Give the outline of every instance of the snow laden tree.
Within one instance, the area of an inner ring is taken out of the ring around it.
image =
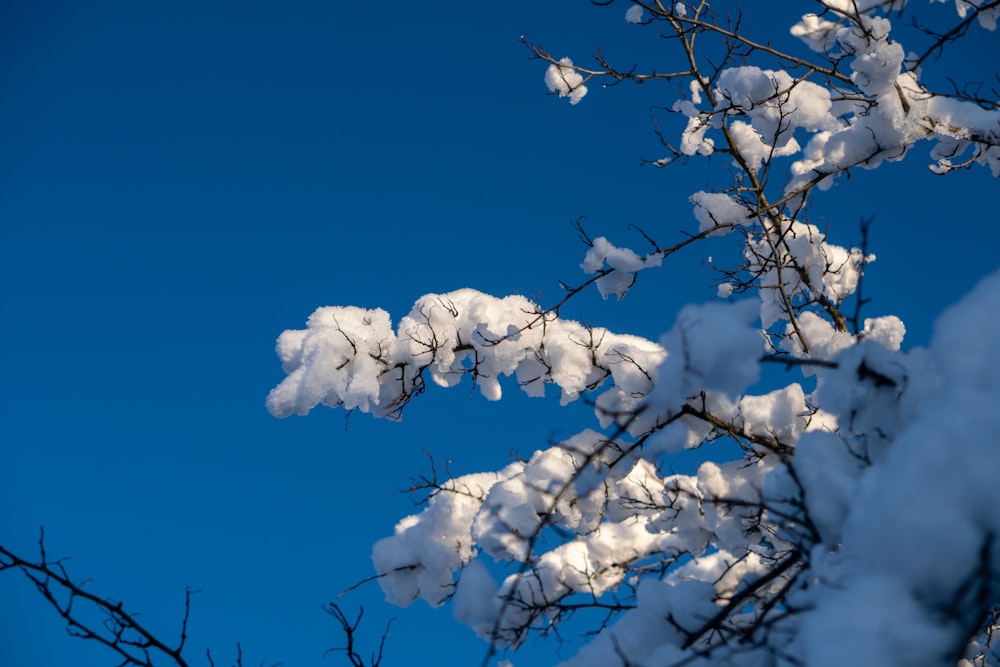
[[[385,310],[326,306],[310,315],[305,329],[284,331],[276,347],[288,376],[268,397],[269,410],[280,418],[326,404],[397,420],[430,383],[451,388],[468,377],[488,399],[499,400],[506,385],[539,397],[553,384],[564,404],[583,399],[593,404],[595,420],[570,438],[496,471],[425,480],[426,506],[372,548],[377,579],[390,602],[405,606],[421,598],[434,607],[450,601],[459,617],[489,642],[489,657],[560,628],[583,609],[598,612],[591,640],[567,664],[577,666],[809,665],[1000,665],[1000,339],[1000,272],[995,272],[939,316],[929,347],[903,350],[904,323],[890,313],[862,317],[861,282],[872,253],[833,241],[858,235],[855,225],[822,230],[808,220],[811,196],[840,180],[930,151],[930,169],[943,176],[967,168],[985,168],[1000,177],[1000,114],[997,89],[931,88],[922,71],[971,31],[996,29],[1000,1],[958,0],[947,24],[930,30],[903,13],[905,1],[824,0],[790,29],[802,48],[778,49],[745,33],[736,18],[705,2],[631,2],[623,18],[663,42],[665,70],[620,69],[600,54],[591,68],[524,42],[544,65],[547,88],[575,106],[595,83],[665,81],[670,114],[681,121],[674,141],[663,131],[662,166],[715,156],[719,187],[690,194],[691,224],[672,244],[625,248],[581,232],[588,247],[580,265],[587,277],[548,306],[517,295],[499,298],[468,289],[422,296],[395,327]],[[712,302],[689,304],[657,342],[561,318],[564,305],[587,288],[621,300],[643,272],[657,269],[685,247],[727,234],[738,242]],[[689,474],[672,474],[671,457],[697,447],[719,447],[720,457]],[[759,390],[764,366],[789,368],[773,387]],[[921,46],[908,52],[894,30],[906,24]]]

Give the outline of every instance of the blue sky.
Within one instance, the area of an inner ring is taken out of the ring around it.
[[[667,240],[694,226],[687,197],[726,178],[723,161],[665,170],[638,167],[640,157],[660,157],[648,109],[676,98],[665,86],[596,87],[576,108],[544,94],[543,71],[517,41],[522,34],[582,63],[599,45],[609,54],[655,62],[663,43],[623,20],[625,5],[604,9],[566,0],[467,3],[235,3],[38,2],[11,0],[0,14],[0,305],[4,314],[0,543],[28,554],[44,525],[50,556],[70,556],[69,571],[100,594],[121,599],[168,638],[177,635],[185,586],[197,589],[190,628],[193,663],[210,647],[219,664],[234,659],[238,640],[248,664],[315,665],[342,637],[319,607],[370,573],[369,546],[415,507],[400,490],[427,467],[426,451],[458,473],[492,469],[572,432],[582,412],[511,393],[494,405],[462,388],[427,392],[398,425],[355,415],[323,409],[304,419],[275,420],[263,409],[264,396],[283,376],[272,344],[282,329],[299,327],[321,305],[382,306],[398,319],[421,294],[469,286],[498,295],[517,292],[554,301],[560,280],[577,281],[584,250],[567,222],[584,214],[593,233],[641,245],[629,223]],[[844,245],[857,241],[857,220],[874,215],[871,315],[896,313],[908,324],[910,345],[926,343],[934,315],[996,266],[996,183],[983,169],[942,179],[926,172],[926,146],[902,164],[862,173],[820,197],[811,219]],[[669,327],[679,306],[714,295],[703,250],[671,259],[619,305],[583,296],[565,314],[626,333],[654,336]],[[10,573],[0,579],[0,664],[109,666],[111,654],[65,636],[61,623],[30,588]],[[444,610],[389,608],[374,583],[341,599],[347,611],[365,605],[371,642],[394,616],[386,663],[439,664],[442,650],[476,665],[486,648]],[[545,664],[574,650],[533,646],[515,664]],[[746,23],[769,39],[784,40],[784,24],[769,15]],[[998,53],[995,34],[974,44],[980,54]]]

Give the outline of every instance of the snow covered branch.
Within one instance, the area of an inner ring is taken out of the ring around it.
[[[288,377],[267,398],[274,415],[304,414],[318,405],[355,409],[394,419],[429,383],[450,388],[468,376],[488,400],[500,399],[504,376],[534,397],[555,385],[564,404],[586,395],[596,420],[565,440],[495,471],[418,479],[413,488],[428,492],[423,511],[405,518],[372,549],[377,581],[393,604],[452,604],[457,615],[489,643],[487,661],[537,635],[559,635],[576,619],[589,619],[590,640],[566,665],[810,665],[878,664],[1000,666],[1000,514],[995,510],[1000,457],[993,434],[1000,432],[1000,356],[993,331],[1000,306],[1000,272],[995,272],[941,316],[929,347],[904,350],[905,324],[891,313],[862,318],[864,270],[875,260],[863,222],[860,248],[833,243],[841,228],[822,229],[808,220],[817,193],[856,173],[907,158],[918,143],[930,141],[931,170],[940,175],[979,165],[1000,177],[1000,103],[996,96],[934,91],[922,71],[973,29],[995,30],[1000,4],[994,0],[959,0],[956,19],[936,32],[915,24],[926,43],[908,54],[897,37],[905,1],[826,0],[790,28],[802,49],[748,36],[738,13],[726,19],[706,2],[630,2],[624,20],[664,43],[667,70],[615,65],[601,52],[590,68],[524,40],[533,58],[544,62],[548,90],[578,105],[592,82],[665,82],[676,97],[667,108],[680,140],[658,130],[669,155],[649,162],[662,167],[719,154],[728,169],[718,187],[690,194],[691,228],[669,246],[651,240],[642,253],[576,228],[587,247],[580,266],[587,277],[547,308],[518,295],[498,299],[469,289],[422,296],[394,328],[386,311],[348,307],[319,308],[302,329],[283,332],[277,348]],[[657,342],[560,318],[563,306],[593,284],[603,297],[625,298],[641,272],[655,270],[692,245],[727,236],[741,248],[720,270],[717,301],[685,306]],[[704,447],[708,460],[686,475],[673,469],[678,453]],[[764,363],[785,365],[795,382],[761,374]]]
[[[622,400],[636,401],[647,393],[651,382],[645,369],[655,368],[664,355],[661,347],[649,341],[557,318],[520,295],[499,299],[466,288],[448,294],[423,296],[394,331],[386,311],[333,307],[320,308],[310,317],[305,330],[286,331],[277,343],[288,377],[268,396],[268,408],[277,416],[304,414],[319,404],[371,412],[379,416],[398,418],[408,402],[423,391],[426,374],[439,386],[453,386],[468,375],[487,399],[497,400],[502,396],[500,377],[513,375],[526,394],[543,396],[546,383],[560,387],[564,404],[576,399],[581,393],[594,390],[610,379]]]

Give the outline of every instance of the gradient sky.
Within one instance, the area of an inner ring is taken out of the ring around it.
[[[283,328],[298,328],[321,305],[383,306],[398,320],[419,295],[469,286],[498,295],[517,292],[552,302],[562,281],[577,282],[584,250],[568,222],[585,214],[592,233],[641,247],[633,223],[664,243],[695,227],[687,198],[693,191],[726,183],[723,159],[665,170],[638,167],[641,157],[661,157],[649,110],[676,98],[665,85],[597,87],[576,107],[544,94],[543,69],[517,41],[522,34],[582,63],[600,46],[611,56],[659,64],[662,41],[623,20],[625,4],[603,9],[578,1],[324,3],[188,3],[4,1],[0,16],[0,300],[4,316],[0,543],[29,556],[44,525],[50,557],[69,556],[68,571],[94,592],[121,600],[168,639],[178,635],[185,586],[201,590],[193,601],[189,658],[196,665],[209,646],[218,664],[230,664],[240,641],[246,664],[318,665],[342,637],[320,606],[371,573],[369,546],[415,507],[401,490],[428,467],[425,451],[458,473],[494,469],[593,422],[551,399],[530,401],[511,389],[500,404],[489,404],[464,386],[450,391],[431,388],[398,424],[322,409],[306,418],[274,419],[263,409],[264,396],[283,376],[272,345]],[[857,220],[874,215],[869,315],[898,314],[909,325],[908,345],[926,344],[935,314],[997,265],[996,182],[982,169],[941,179],[926,171],[928,146],[919,146],[906,163],[856,175],[820,197],[810,219],[844,245],[857,241]],[[618,305],[583,296],[563,314],[620,331],[654,337],[669,327],[679,306],[715,295],[706,255],[733,249],[723,243],[672,258]],[[365,641],[375,642],[388,618],[395,617],[384,664],[440,664],[443,651],[456,664],[478,664],[486,648],[445,609],[430,613],[422,602],[405,611],[386,605],[375,583],[341,598],[347,612],[366,606]],[[111,653],[67,637],[57,616],[13,572],[0,576],[0,665],[114,665]],[[577,636],[564,647],[530,645],[515,665],[545,664],[573,654]],[[788,29],[769,5],[767,17],[748,16],[747,29],[780,42]],[[980,62],[997,62],[996,34],[974,43]],[[947,72],[959,80],[977,80],[961,63]]]

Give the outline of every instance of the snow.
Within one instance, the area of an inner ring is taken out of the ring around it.
[[[616,247],[604,237],[599,237],[594,240],[581,265],[581,269],[588,274],[606,272],[595,282],[603,298],[614,295],[620,300],[626,295],[634,283],[636,273],[644,269],[659,267],[662,261],[662,255],[655,253],[642,257],[631,249]]]
[[[433,606],[441,605],[453,591],[452,574],[469,562],[475,554],[471,533],[472,524],[482,498],[489,489],[500,480],[514,474],[513,466],[498,473],[477,473],[450,480],[431,498],[425,510],[419,515],[406,517],[397,524],[394,534],[375,543],[371,552],[376,571],[384,575],[379,581],[388,601],[401,606],[407,606],[420,596]]]
[[[641,24],[643,20],[644,9],[639,5],[633,5],[626,10],[625,19],[627,23],[634,24]]]
[[[826,242],[826,236],[814,225],[782,220],[768,232],[748,242],[744,253],[749,265],[761,274],[761,318],[763,327],[768,328],[781,319],[787,319],[785,298],[820,295],[838,303],[852,294],[856,290],[863,266],[876,260],[874,255],[864,256],[858,248],[849,249]]]
[[[605,237],[599,237],[593,241],[593,245],[587,253],[581,268],[587,273],[595,273],[601,269],[603,264],[607,263],[610,268],[620,271],[627,271],[634,272],[644,268],[644,260],[632,250],[614,247]]]
[[[836,42],[836,31],[840,25],[836,22],[827,20],[815,14],[805,14],[798,23],[792,26],[790,34],[802,40],[814,51],[821,53],[829,52]]]
[[[738,408],[738,420],[742,425],[745,432],[752,435],[771,436],[782,442],[796,442],[806,427],[809,413],[806,403],[806,397],[800,384],[794,383],[763,395],[746,395],[740,400]]]
[[[472,377],[485,398],[498,401],[502,395],[501,377],[516,375],[523,390],[531,396],[542,396],[546,382],[560,386],[564,405],[611,379],[619,390],[623,404],[632,403],[649,387],[649,371],[657,366],[664,354],[658,345],[634,336],[622,335],[544,314],[537,305],[522,296],[493,297],[467,288],[440,295],[434,294],[422,296],[394,332],[387,312],[353,307],[324,307],[308,318],[306,330],[288,330],[279,337],[277,349],[287,376],[268,396],[267,407],[275,416],[304,415],[318,405],[352,408],[397,420],[408,401],[420,392],[426,374],[439,386],[452,387],[466,377]]]
[[[832,549],[842,542],[842,527],[848,511],[856,482],[862,471],[862,463],[840,436],[830,431],[816,430],[808,433],[797,442],[793,466],[798,480],[809,492],[805,494],[806,511],[818,531],[823,544]]]
[[[307,321],[307,330],[288,330],[279,337],[276,350],[289,377],[271,393],[268,399],[268,408],[277,416],[283,417],[292,414],[306,414],[311,407],[321,404],[369,411],[379,401],[380,389],[375,377],[378,370],[376,358],[392,353],[391,346],[382,347],[394,339],[388,314],[380,309],[370,310],[354,307],[324,307],[316,310]]]
[[[750,324],[756,314],[756,308],[750,300],[731,303],[711,303],[687,306],[679,314],[673,328],[660,340],[663,348],[669,351],[665,362],[659,366],[653,388],[647,403],[661,410],[676,410],[690,397],[703,390],[720,394],[733,400],[756,381],[760,372],[758,359],[763,351],[763,341],[758,330]]]
[[[906,664],[924,664],[925,656],[943,655],[959,638],[960,628],[940,609],[959,597],[979,567],[1000,568],[1000,551],[987,548],[992,535],[1000,534],[1000,515],[995,510],[996,479],[1000,479],[1000,457],[992,440],[981,436],[1000,427],[1000,414],[995,408],[1000,402],[1000,352],[981,335],[984,326],[993,326],[1000,303],[1000,272],[995,272],[939,318],[926,360],[941,376],[938,382],[925,382],[939,391],[920,394],[916,405],[906,406],[910,417],[881,463],[864,469],[855,485],[849,478],[857,475],[828,437],[829,454],[841,458],[839,482],[830,480],[807,461],[801,467],[821,483],[840,487],[828,496],[841,508],[823,521],[830,541],[842,530],[841,549],[848,556],[839,567],[818,573],[829,581],[821,606],[804,621],[802,644],[832,665],[834,659],[866,661],[881,654],[914,655]],[[870,635],[859,610],[868,610],[868,619],[893,619],[897,630]],[[841,527],[837,525],[846,499],[850,506]],[[848,646],[840,639],[847,631],[856,639]]]
[[[939,623],[929,623],[920,610],[920,604],[899,580],[890,576],[869,575],[859,580],[859,588],[831,593],[824,601],[822,611],[812,616],[812,622],[803,627],[798,646],[809,667],[833,667],[848,664],[897,664],[917,667],[943,664],[942,656],[936,655],[936,648],[947,641],[949,632]]]
[[[742,203],[723,193],[697,192],[690,197],[690,201],[694,204],[694,215],[699,224],[698,231],[703,233],[712,230],[714,234],[724,234],[738,226],[750,226],[754,221],[753,210]]]
[[[460,580],[461,585],[457,587],[453,603],[453,611],[456,619],[471,628],[482,638],[488,639],[498,619],[500,610],[500,601],[493,597],[497,584],[480,558],[470,561],[462,570]]]
[[[737,120],[730,123],[729,129],[733,144],[745,162],[754,170],[760,169],[766,161],[773,157],[781,157],[793,155],[802,149],[794,138],[786,139],[781,146],[776,146],[766,142],[764,138],[752,124]]]
[[[678,104],[677,111],[681,111],[690,116],[687,127],[682,135],[680,147],[681,154],[690,156],[697,155],[707,156],[713,154],[715,145],[714,139],[705,136],[712,125],[698,115],[697,111],[693,107],[687,108]]]
[[[728,115],[745,115],[751,119],[751,123],[742,134],[747,134],[752,127],[757,140],[786,154],[797,152],[789,145],[794,142],[793,129],[800,128],[808,130],[836,130],[842,126],[831,112],[833,106],[829,89],[808,81],[796,81],[785,71],[763,70],[754,66],[740,66],[724,70],[716,83],[717,109]]]
[[[545,74],[545,81],[550,91],[556,93],[561,97],[568,97],[571,104],[575,106],[589,91],[583,83],[583,76],[573,68],[572,59],[565,57],[556,64],[550,65]]]

